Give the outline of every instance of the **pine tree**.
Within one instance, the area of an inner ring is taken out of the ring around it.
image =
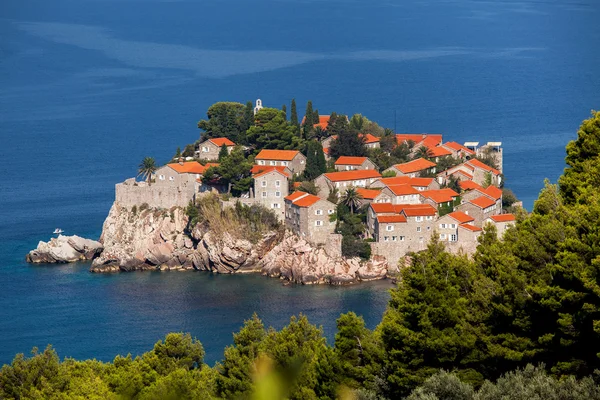
[[[291,104],[291,115],[290,120],[291,124],[295,126],[299,126],[298,116],[297,111],[296,103],[295,99],[292,99]]]
[[[223,143],[220,149],[218,156],[218,160],[221,161],[226,157],[229,155],[228,149],[225,143]]]

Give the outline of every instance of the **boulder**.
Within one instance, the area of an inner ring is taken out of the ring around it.
[[[52,238],[49,242],[44,242],[40,241],[36,249],[29,252],[26,257],[26,261],[32,263],[66,263],[80,261],[91,260],[95,258],[103,251],[103,247],[101,243],[93,240],[83,238],[75,235],[71,236],[66,236],[60,235],[56,238]]]

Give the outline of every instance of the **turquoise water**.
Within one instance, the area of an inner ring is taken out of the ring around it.
[[[209,362],[219,358],[233,331],[255,310],[268,323],[280,328],[292,313],[304,312],[332,338],[337,315],[350,309],[359,312],[373,328],[384,311],[389,284],[382,282],[347,288],[281,286],[280,282],[256,276],[215,276],[203,273],[147,273],[104,276],[87,273],[88,265],[31,267],[23,262],[24,254],[59,226],[68,233],[97,238],[114,196],[114,184],[133,175],[142,157],[150,155],[165,163],[177,148],[198,138],[197,121],[205,116],[206,107],[217,101],[262,99],[265,105],[278,107],[296,97],[301,115],[308,98],[321,112],[360,113],[400,132],[442,132],[449,140],[503,141],[505,154],[505,174],[509,185],[530,208],[546,176],[554,181],[562,171],[565,142],[575,137],[578,124],[600,105],[599,2],[592,0],[517,1],[415,0],[401,1],[281,0],[273,1],[211,0],[194,1],[114,0],[8,0],[0,4],[0,247],[0,363],[9,361],[16,352],[26,352],[35,345],[55,344],[62,355],[111,359],[116,353],[143,352],[168,331],[190,331],[204,342]]]

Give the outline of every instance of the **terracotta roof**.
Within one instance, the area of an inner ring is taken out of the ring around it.
[[[408,162],[392,166],[397,169],[403,173],[411,173],[421,171],[436,166],[436,164],[427,160],[423,158],[421,158]]]
[[[407,184],[402,184],[398,185],[387,185],[388,188],[397,196],[409,195],[421,193],[412,186]]]
[[[422,146],[424,146],[430,149],[430,150],[441,144],[442,140],[442,139],[441,135],[427,135],[422,141],[422,142],[417,144],[417,147]]]
[[[367,159],[367,157],[360,157],[344,156],[340,156],[335,163],[335,165],[362,165]]]
[[[364,199],[368,200],[372,200],[376,198],[381,192],[380,190],[367,189],[363,188],[357,188],[356,190],[363,198]]]
[[[405,216],[401,215],[388,215],[382,216],[384,215],[380,216],[377,216],[377,218],[378,222],[383,223],[406,223],[407,221]]]
[[[471,180],[473,179],[473,175],[468,173],[463,170],[459,169],[456,170],[449,175],[460,174],[461,174],[465,176],[466,177]]]
[[[380,182],[388,186],[391,185],[403,184],[407,184],[416,187],[426,187],[430,185],[435,178],[426,178],[403,176],[397,176],[399,177],[381,178]]]
[[[256,178],[272,172],[275,172],[289,178],[291,176],[284,170],[288,168],[287,167],[279,166],[269,166],[271,167],[261,166],[267,168],[260,169],[257,173],[253,174],[253,177]]]
[[[333,182],[344,181],[359,180],[373,178],[380,178],[381,174],[375,170],[354,170],[350,171],[343,171],[327,173],[323,174],[328,179]]]
[[[227,146],[235,146],[235,143],[230,140],[231,139],[225,138],[212,138],[208,140],[217,146],[220,147],[224,144]]]
[[[327,148],[323,148],[324,155],[325,154],[329,154],[330,149],[328,146]]]
[[[429,138],[433,138],[433,140],[429,139],[431,143],[436,142],[434,146],[442,142],[442,134],[428,134],[424,133],[418,134],[403,133],[401,134],[396,134],[396,140],[398,144],[401,144],[408,141],[412,141],[416,144],[419,144],[425,140]]]
[[[396,205],[400,207],[402,212],[407,216],[432,216],[436,214],[436,209],[429,204],[416,204],[414,205]]]
[[[436,203],[452,202],[459,194],[452,190],[453,189],[445,188],[443,189],[433,190],[429,190],[418,192],[423,196],[432,200]]]
[[[301,186],[301,182],[294,182],[293,185],[294,188],[297,188]]]
[[[196,161],[192,161],[188,162],[181,163],[171,163],[167,165],[178,173],[180,174],[185,173],[202,174],[207,168]]]
[[[447,156],[452,155],[452,152],[442,147],[438,146],[437,147],[433,147],[429,148],[429,152],[432,157],[436,157]]]
[[[401,207],[396,207],[398,206],[391,203],[371,203],[371,207],[376,214],[383,213],[398,213],[401,211]]]
[[[473,218],[467,214],[461,211],[455,211],[446,215],[450,217],[462,224],[474,221],[474,218]]]
[[[515,221],[516,217],[512,214],[501,214],[499,215],[495,215],[488,217],[490,218],[495,222],[510,222]]]
[[[325,130],[327,129],[330,118],[329,114],[325,116],[319,116],[319,123],[313,125],[314,128],[319,127],[323,130]]]
[[[320,197],[311,194],[307,194],[307,195],[300,198],[294,201],[293,200],[293,204],[299,207],[309,207],[322,199]]]
[[[481,231],[482,229],[473,225],[469,224],[460,224],[459,227],[462,228],[475,232]]]
[[[502,190],[496,187],[496,186],[491,185],[484,189],[483,188],[483,193],[487,195],[495,200],[498,200],[502,198]]]
[[[461,181],[460,180],[459,185],[462,190],[477,190],[481,192],[483,192],[483,187],[473,181],[468,180],[466,181]]]
[[[271,150],[263,149],[258,154],[255,159],[271,160],[290,161],[300,152],[296,150]]]
[[[380,142],[380,138],[373,135],[369,133],[365,134],[359,134],[359,137],[364,137],[364,143],[366,143],[367,144]]]
[[[500,173],[501,172],[487,165],[476,159],[472,159],[466,162],[466,164],[468,164],[474,167],[482,169],[488,172],[491,172],[495,175],[499,175]]]
[[[295,191],[284,198],[284,200],[288,200],[293,201],[298,199],[306,195],[308,195],[308,193],[301,191]]]
[[[458,151],[462,151],[461,150],[469,154],[474,154],[476,153],[472,150],[456,142],[447,142],[442,145],[445,147],[447,147],[452,149],[458,152]]]
[[[284,174],[289,177],[291,177],[289,168],[284,166],[275,166],[257,165],[253,165],[253,166],[250,171],[252,175],[260,174],[264,172],[269,172],[273,170],[276,170]]]
[[[477,198],[470,201],[470,203],[475,205],[480,208],[484,209],[492,206],[495,205],[495,201],[486,196],[482,196]]]

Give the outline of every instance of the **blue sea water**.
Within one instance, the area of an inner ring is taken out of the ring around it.
[[[564,167],[564,145],[576,136],[578,124],[600,105],[600,2],[592,0],[502,1],[434,0],[274,0],[270,1],[216,0],[9,0],[0,2],[0,346],[0,364],[10,361],[15,353],[52,342],[63,356],[109,360],[117,353],[141,353],[169,331],[190,331],[205,344],[209,363],[219,359],[233,332],[256,310],[268,325],[282,327],[291,315],[304,311],[314,323],[321,324],[331,342],[338,314],[352,309],[365,317],[370,328],[377,325],[388,299],[389,282],[377,282],[349,288],[282,286],[279,281],[256,276],[216,276],[206,273],[137,273],[106,276],[87,273],[89,265],[29,266],[23,262],[24,254],[58,226],[68,233],[97,238],[114,197],[114,184],[134,175],[141,158],[150,155],[165,163],[177,148],[197,139],[196,123],[212,103],[223,100],[244,101],[261,98],[265,105],[278,107],[296,97],[300,113],[309,98],[323,115],[332,111],[350,114],[357,112],[399,132],[440,132],[451,140],[503,141],[507,183],[530,209],[546,177],[555,181]]]

